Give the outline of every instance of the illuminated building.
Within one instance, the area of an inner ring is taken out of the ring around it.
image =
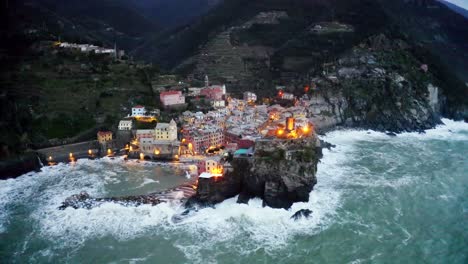
[[[138,105],[133,107],[132,108],[132,115],[133,117],[140,116],[144,116],[146,114],[146,110],[144,106]]]
[[[112,137],[113,135],[111,131],[99,131],[97,134],[97,138],[99,143],[103,144],[107,142],[112,141],[113,138]]]

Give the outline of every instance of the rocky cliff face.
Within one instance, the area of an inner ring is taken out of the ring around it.
[[[309,113],[317,127],[325,129],[338,125],[343,125],[367,128],[383,131],[401,132],[406,131],[421,131],[432,127],[440,121],[439,116],[441,107],[444,105],[445,99],[438,87],[434,85],[435,80],[428,67],[411,55],[410,48],[404,41],[388,39],[385,35],[378,35],[370,38],[336,60],[322,65],[321,76],[311,80],[317,89],[312,92],[309,108]]]
[[[239,194],[238,203],[246,203],[251,197],[258,197],[264,200],[264,205],[276,208],[289,208],[293,203],[308,201],[309,195],[317,181],[316,178],[317,164],[321,154],[320,142],[316,137],[292,140],[263,140],[256,142],[255,155],[250,158],[242,158],[234,159],[231,163],[231,167],[227,166],[225,175],[221,178],[199,179],[197,193],[191,202],[213,204],[235,196]]]
[[[207,15],[203,20],[165,39],[175,42],[192,43],[192,46],[183,46],[187,52],[172,63],[177,72],[194,74],[196,78],[203,78],[207,73],[211,80],[228,83],[229,91],[234,94],[247,90],[255,91],[259,96],[272,96],[276,85],[285,86],[297,95],[315,78],[320,77],[324,63],[336,66],[332,76],[326,80],[339,81],[338,94],[328,94],[327,98],[349,102],[349,112],[343,121],[363,126],[397,131],[406,130],[419,130],[437,123],[423,99],[427,97],[428,85],[438,87],[440,113],[450,118],[468,119],[467,105],[468,89],[466,85],[466,41],[468,20],[451,11],[443,5],[434,1],[408,1],[404,0],[388,1],[337,0],[329,1],[286,1],[274,0],[240,1],[226,1]],[[173,56],[168,56],[172,52],[154,52],[165,55],[163,61],[169,61],[181,54],[180,50]],[[417,72],[422,64],[429,67],[426,77]],[[163,49],[175,46],[167,44],[156,46]],[[394,124],[379,126],[388,121]],[[324,117],[325,122],[331,122],[330,118]],[[432,112],[437,112],[438,108],[432,108]]]

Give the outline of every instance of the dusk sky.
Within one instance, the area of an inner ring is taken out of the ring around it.
[[[447,0],[447,2],[449,2],[455,4],[468,10],[468,0]]]

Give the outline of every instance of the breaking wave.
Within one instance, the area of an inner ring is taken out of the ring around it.
[[[230,248],[239,254],[247,255],[261,250],[271,255],[291,244],[296,236],[312,236],[326,229],[336,222],[345,221],[338,213],[346,198],[350,188],[398,188],[412,184],[418,169],[417,163],[413,169],[405,169],[405,175],[401,173],[411,153],[401,153],[401,155],[388,155],[389,149],[412,145],[419,151],[424,151],[424,145],[418,144],[419,140],[468,140],[468,124],[444,119],[445,125],[429,130],[425,134],[413,133],[404,133],[394,137],[374,131],[345,130],[328,133],[323,139],[335,145],[331,150],[324,149],[324,156],[318,166],[318,183],[310,195],[310,201],[306,203],[296,203],[290,210],[276,209],[262,207],[262,201],[258,199],[251,200],[248,205],[235,203],[237,198],[227,200],[213,208],[205,208],[187,216],[180,221],[173,221],[173,216],[178,215],[184,210],[181,204],[175,203],[154,206],[126,207],[117,204],[109,203],[90,210],[69,208],[62,211],[56,209],[66,197],[84,190],[93,196],[109,196],[108,184],[121,184],[122,178],[118,176],[128,169],[121,166],[122,160],[103,159],[94,161],[81,160],[75,165],[60,164],[54,167],[43,168],[41,172],[24,175],[16,179],[0,182],[0,234],[7,231],[9,223],[9,214],[14,206],[20,204],[30,208],[30,217],[34,222],[40,236],[52,242],[55,248],[73,248],[82,246],[88,240],[110,236],[120,240],[128,240],[148,235],[162,237],[168,240],[192,262],[216,262],[216,249]],[[309,209],[313,211],[311,218],[295,221],[289,218],[299,209]],[[133,163],[125,165],[143,168],[162,165],[151,163]],[[135,188],[156,183],[157,180],[145,178]],[[211,249],[214,254],[208,257],[202,253],[204,249]],[[372,144],[372,153],[361,147],[366,144]],[[368,166],[368,161],[377,157],[380,162]],[[171,237],[185,237],[182,239],[171,239]],[[98,171],[112,169],[104,173]]]

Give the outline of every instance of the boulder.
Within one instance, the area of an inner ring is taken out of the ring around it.
[[[309,218],[310,216],[313,212],[311,210],[307,209],[302,209],[298,211],[291,216],[291,219],[298,220],[304,218]]]

